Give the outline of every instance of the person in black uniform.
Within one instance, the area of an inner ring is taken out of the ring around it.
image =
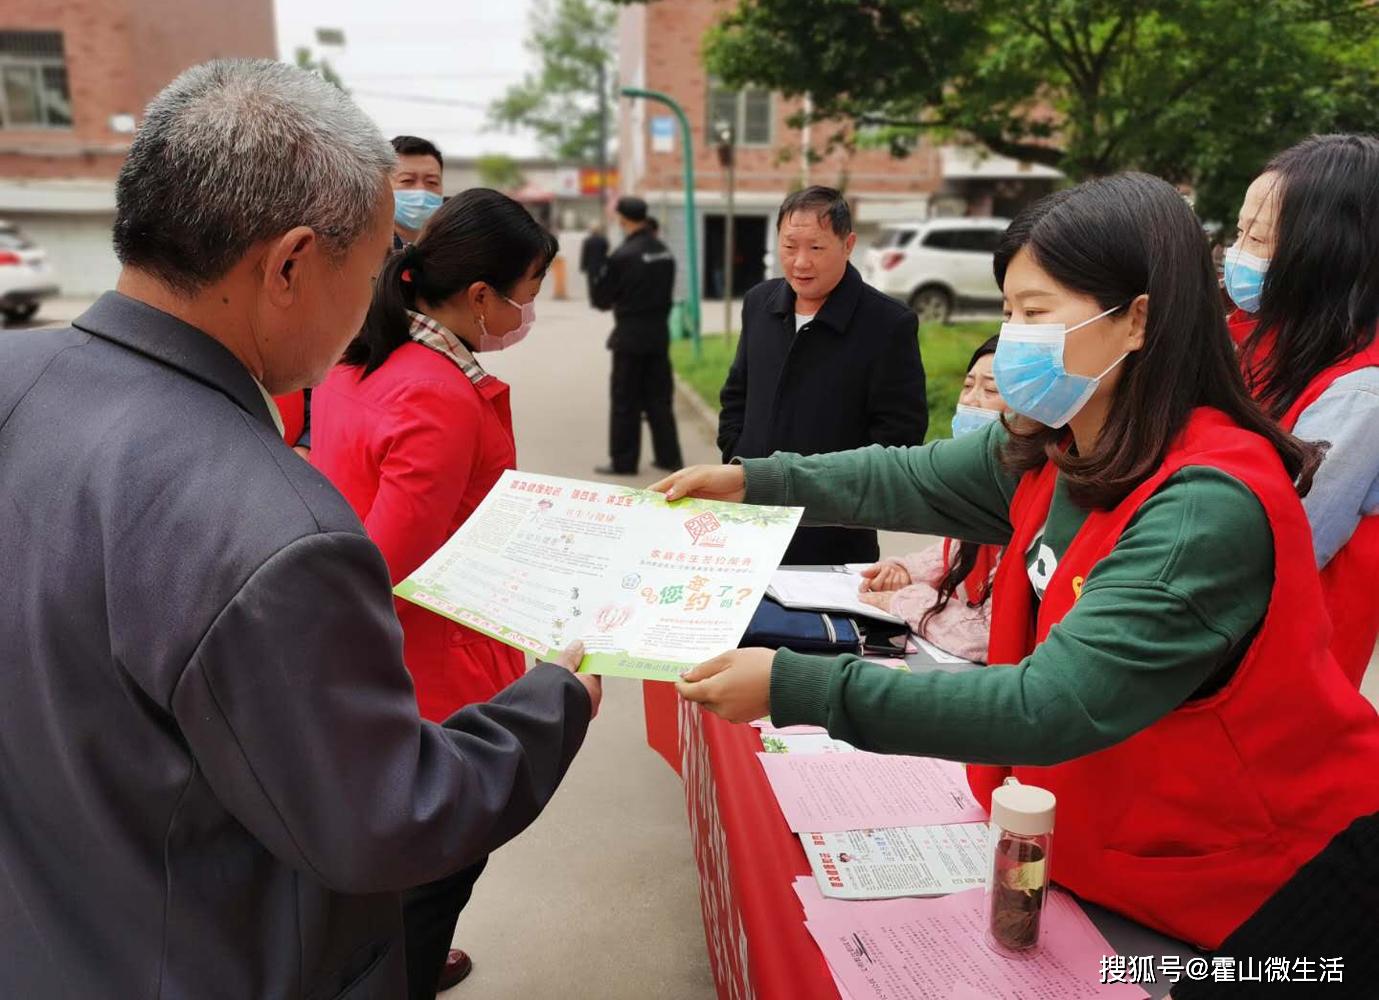
[[[641,441],[641,417],[644,412],[652,432],[654,467],[671,472],[683,465],[673,409],[673,379],[669,356],[669,318],[675,274],[674,257],[649,228],[647,203],[638,197],[622,197],[615,208],[626,238],[610,257],[594,283],[590,297],[595,308],[614,311],[615,324],[607,346],[613,351],[610,427],[610,464],[595,469],[599,475],[637,475]]]
[[[580,269],[586,279],[590,300],[593,301],[593,290],[596,281],[606,263],[609,251],[609,243],[602,224],[592,225],[581,244],[580,261]]]

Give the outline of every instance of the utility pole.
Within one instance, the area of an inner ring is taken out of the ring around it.
[[[597,72],[599,116],[598,127],[598,154],[597,165],[599,173],[600,223],[607,211],[608,196],[607,131],[608,116],[607,97],[606,62],[600,59]]]
[[[620,92],[625,97],[646,99],[666,105],[676,116],[680,129],[685,209],[687,272],[688,290],[687,307],[695,357],[700,357],[702,350],[700,312],[701,296],[697,242],[697,224],[694,195],[693,136],[688,119],[679,103],[664,93],[639,88],[623,87]]]
[[[733,275],[735,260],[735,128],[732,122],[719,123],[719,139],[718,152],[720,164],[725,172],[726,210],[724,228],[724,330],[725,342],[730,352],[733,344],[732,324],[733,316]]]

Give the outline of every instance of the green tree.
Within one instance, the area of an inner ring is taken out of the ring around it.
[[[763,85],[790,95],[811,94],[815,120],[841,119],[903,154],[927,131],[944,141],[973,141],[998,154],[1057,167],[1075,180],[1128,168],[1147,170],[1196,189],[1203,218],[1232,219],[1244,186],[1271,153],[1316,130],[1379,130],[1379,89],[1373,69],[1379,56],[1379,7],[1361,0],[1275,0],[1243,6],[1235,0],[836,0],[741,0],[705,38],[707,68],[731,85]]]
[[[536,0],[531,15],[531,27],[525,46],[539,61],[540,69],[512,87],[490,107],[490,121],[499,126],[531,129],[546,153],[558,158],[599,163],[606,148],[607,108],[612,102],[614,81],[612,49],[616,12],[605,0]]]
[[[498,153],[478,155],[475,166],[482,185],[500,190],[518,187],[524,183],[525,178],[516,160],[506,154]]]
[[[308,47],[303,46],[296,48],[294,56],[295,64],[300,68],[319,75],[327,82],[348,93],[340,77],[333,68],[328,60],[324,58],[316,60]]]

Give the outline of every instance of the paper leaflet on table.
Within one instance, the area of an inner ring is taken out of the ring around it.
[[[674,681],[685,669],[737,646],[798,524],[802,510],[687,499],[668,504],[660,493],[508,470],[465,523],[436,553],[394,590],[401,597],[540,658],[549,658],[577,638],[586,644],[583,672]]]
[[[912,635],[908,638],[915,648],[913,652],[924,654],[935,663],[946,664],[962,664],[974,662],[944,650],[920,636]]]
[[[771,753],[815,754],[828,753],[857,752],[856,748],[844,741],[834,739],[825,732],[820,734],[810,733],[767,732],[763,730],[760,735],[764,752]]]
[[[903,619],[864,602],[860,597],[861,577],[857,574],[823,571],[782,569],[773,574],[767,593],[784,607],[801,610],[829,611],[857,615],[897,624],[906,624]]]
[[[854,900],[943,895],[984,885],[991,852],[989,826],[984,822],[958,824],[808,833],[798,834],[822,894],[830,898]]]
[[[793,885],[805,911],[807,928],[823,952],[833,974],[851,999],[922,1000],[932,997],[981,997],[990,1000],[1071,1000],[1102,997],[1126,1000],[1148,996],[1138,985],[1100,983],[1101,959],[1116,954],[1070,894],[1052,888],[1045,906],[1040,954],[1027,960],[1009,959],[989,949],[983,938],[983,890],[977,889],[931,899],[904,899],[856,902],[823,898],[813,880],[802,876]]]
[[[758,753],[758,758],[792,832],[835,832],[876,827],[904,827],[985,821],[987,814],[971,795],[962,764],[930,758],[857,752],[836,754],[804,755]]]

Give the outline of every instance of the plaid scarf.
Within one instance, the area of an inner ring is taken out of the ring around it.
[[[455,363],[472,383],[477,385],[489,376],[475,358],[469,347],[457,336],[431,318],[421,313],[409,310],[408,313],[411,321],[410,332],[413,340],[444,355]]]

